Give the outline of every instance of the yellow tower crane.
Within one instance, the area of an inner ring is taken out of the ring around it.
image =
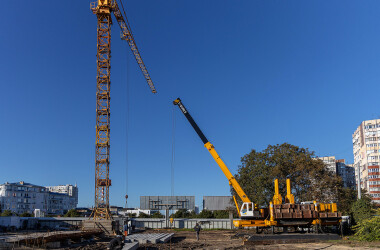
[[[110,219],[109,202],[109,188],[111,185],[111,181],[109,177],[110,153],[110,79],[111,37],[111,30],[112,20],[111,13],[113,13],[118,24],[121,30],[121,39],[125,40],[128,44],[152,92],[156,94],[156,90],[139,52],[121,2],[124,15],[122,13],[116,0],[99,0],[90,4],[90,8],[97,17],[97,67],[96,120],[96,139],[95,162],[95,204],[92,216],[95,219]]]

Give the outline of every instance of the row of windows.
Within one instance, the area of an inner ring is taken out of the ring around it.
[[[369,191],[380,191],[380,187],[372,187],[374,188],[369,188]]]
[[[369,181],[369,185],[380,185],[380,181]]]
[[[370,168],[369,170],[368,168],[368,172],[379,172],[379,168]]]
[[[369,154],[376,153],[379,151],[377,150],[367,150],[366,153]]]
[[[8,197],[12,197],[11,196],[15,197],[19,197],[36,198],[36,194],[35,193],[31,194],[27,193],[12,193],[8,192]]]
[[[370,137],[365,139],[366,142],[373,141],[378,141],[379,139],[379,137]]]
[[[380,136],[380,131],[376,131],[378,132],[375,131],[373,132],[366,132],[365,135],[367,137],[371,137]]]
[[[373,179],[380,178],[379,175],[369,175],[368,177],[369,179]]]
[[[370,194],[370,196],[375,197],[380,197],[380,194],[376,193],[374,194]]]
[[[370,125],[364,126],[365,129],[376,128],[380,128],[380,124],[373,124],[375,125]]]
[[[379,145],[376,143],[372,143],[370,144],[366,144],[367,147],[376,147]]]
[[[367,159],[370,160],[377,160],[378,158],[378,156],[368,156]]]
[[[378,166],[379,164],[379,162],[370,162],[369,161],[368,166]]]
[[[24,191],[39,192],[43,192],[46,190],[43,188],[34,188],[30,187],[14,186],[5,186],[5,190],[9,191],[13,190],[14,191]]]

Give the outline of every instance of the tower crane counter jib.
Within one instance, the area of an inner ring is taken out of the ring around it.
[[[185,107],[182,102],[178,97],[177,99],[173,101],[173,105],[178,105],[180,109],[194,129],[202,141],[204,145],[212,156],[228,180],[230,185],[232,186],[238,195],[241,199],[243,203],[240,210],[239,208],[236,201],[235,203],[237,209],[240,213],[240,217],[247,219],[248,218],[260,218],[261,216],[260,212],[258,209],[257,205],[250,201],[250,200],[234,177],[216,151],[214,147],[207,139]]]

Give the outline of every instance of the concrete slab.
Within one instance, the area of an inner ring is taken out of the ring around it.
[[[139,242],[140,244],[153,243],[151,244],[163,243],[167,242],[171,239],[174,234],[175,233],[155,233],[153,234],[137,234],[129,235],[126,237],[126,241],[135,242]]]
[[[135,250],[139,248],[139,243],[137,242],[134,242],[130,243],[125,243],[122,249],[123,250]]]

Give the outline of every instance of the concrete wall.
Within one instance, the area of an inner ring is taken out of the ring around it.
[[[11,216],[7,217],[0,217],[0,226],[5,227],[12,227],[19,228],[21,224],[21,222],[20,217],[14,216]]]
[[[202,229],[232,229],[231,221],[228,219],[174,219],[173,223],[172,228],[185,229],[193,229],[198,222],[201,225]],[[166,223],[165,219],[138,218],[132,218],[132,225],[138,228],[152,228],[157,229],[166,227]]]
[[[22,227],[25,223],[24,221],[28,221],[27,226],[29,228],[34,228],[38,222],[41,229],[45,228],[54,229],[58,227],[81,227],[83,220],[88,220],[88,217],[78,217],[72,218],[60,217],[62,218],[52,217],[37,218],[31,217],[17,217],[13,216],[11,217],[0,217],[0,225],[5,227],[14,226],[18,228]],[[169,227],[173,228],[182,229],[193,229],[198,222],[201,225],[202,229],[230,229],[234,228],[229,219],[174,219],[172,227],[169,222]],[[166,227],[166,223],[165,219],[139,218],[131,218],[132,225],[138,228],[149,228],[158,229]]]

